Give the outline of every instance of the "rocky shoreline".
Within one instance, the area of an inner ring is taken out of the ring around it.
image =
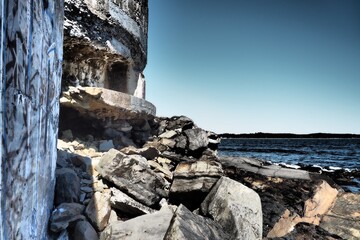
[[[115,129],[98,132],[90,132],[78,131],[74,128],[63,130],[58,141],[58,158],[56,176],[55,203],[49,225],[54,237],[58,239],[224,239],[356,239],[360,237],[360,198],[358,194],[347,193],[328,176],[303,170],[296,170],[273,165],[267,165],[255,159],[218,157],[216,150],[220,140],[216,134],[197,127],[191,119],[181,116],[169,118],[157,118],[128,124],[129,134],[112,134],[110,137],[109,132],[117,133]],[[126,124],[122,121],[122,130]],[[138,134],[129,133],[134,131]]]

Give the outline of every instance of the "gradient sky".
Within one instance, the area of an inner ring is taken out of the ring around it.
[[[302,133],[321,132],[344,133],[360,133],[360,0],[226,0],[222,1],[202,0],[149,0],[149,19],[148,64],[145,71],[147,83],[147,99],[157,106],[157,115],[162,116],[185,115],[193,119],[198,126],[219,133],[285,132]]]

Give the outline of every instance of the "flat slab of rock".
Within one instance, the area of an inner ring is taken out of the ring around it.
[[[193,213],[184,206],[180,205],[177,209],[174,217],[164,239],[165,240],[177,240],[200,239],[219,239],[223,240],[232,239],[229,235],[224,232],[222,226],[212,220]]]
[[[69,91],[63,92],[63,96],[60,100],[60,104],[63,106],[70,107],[77,110],[82,114],[87,114],[92,113],[91,116],[99,119],[103,119],[107,117],[111,118],[112,117],[116,119],[137,119],[145,118],[149,116],[154,116],[156,112],[155,106],[143,99],[117,91],[95,87],[80,87],[82,88],[69,87]]]
[[[218,180],[223,174],[223,171],[220,163],[215,161],[197,161],[195,162],[183,162],[178,164],[173,174],[173,182],[170,189],[170,197],[171,201],[178,204],[182,203],[187,207],[192,210],[198,207],[212,187]]]
[[[345,239],[353,240],[360,239],[360,194],[345,193],[338,197],[333,208],[324,216],[319,226],[324,229],[333,234],[335,234]]]
[[[154,172],[150,167],[146,159],[138,155],[126,155],[115,149],[112,149],[105,154],[104,154],[99,163],[97,169],[101,176],[115,184],[120,190],[136,200],[148,206],[152,206],[158,203],[162,197],[166,197],[167,193],[164,191],[165,187],[165,180]]]
[[[131,146],[121,149],[121,152],[127,155],[139,155],[144,157],[149,160],[155,159],[155,158],[159,156],[159,152],[155,147],[147,146],[149,147],[138,148]]]
[[[266,176],[277,177],[292,179],[298,179],[311,180],[311,177],[308,171],[286,168],[276,165],[270,165],[258,160],[249,158],[241,157],[220,157],[219,160],[223,165],[229,167],[233,167],[247,171]]]
[[[212,189],[201,205],[201,211],[207,216],[209,216],[221,225],[224,231],[231,235],[233,239],[245,239],[249,240],[254,239],[262,239],[262,207],[260,197],[256,192],[240,183],[226,177],[222,177]]]
[[[156,211],[138,202],[119,190],[115,188],[111,188],[112,196],[110,199],[111,205],[114,209],[120,210],[120,211],[128,214],[137,216],[145,214],[147,214],[155,212]]]
[[[157,212],[140,216],[124,222],[116,222],[112,223],[101,233],[100,238],[102,240],[116,240],[120,239],[125,240],[146,239],[157,240],[163,240],[174,214],[169,208],[165,207]]]

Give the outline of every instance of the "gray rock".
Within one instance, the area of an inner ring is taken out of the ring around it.
[[[173,181],[170,190],[170,198],[171,202],[178,204],[182,203],[187,207],[192,210],[198,207],[212,187],[218,180],[223,175],[223,171],[220,163],[213,161],[197,161],[195,162],[183,162],[178,164],[173,174]]]
[[[68,227],[70,223],[76,221],[76,220],[85,219],[85,218],[82,214],[85,208],[83,205],[76,203],[61,203],[52,213],[50,219],[50,230],[54,232],[60,232],[64,230]]]
[[[212,220],[193,213],[186,208],[182,205],[180,205],[175,212],[175,216],[172,221],[171,225],[166,234],[164,240],[186,240],[190,239],[203,240],[222,240],[233,239],[222,230],[222,226]]]
[[[130,146],[122,149],[121,148],[121,152],[128,155],[139,155],[144,157],[149,160],[151,160],[159,156],[159,152],[155,147],[147,146],[149,147],[137,148]]]
[[[85,212],[87,216],[90,220],[92,224],[97,230],[101,231],[107,226],[110,215],[111,210],[110,199],[110,195],[109,193],[105,193],[95,192],[86,208]]]
[[[75,225],[75,226],[71,235],[70,234],[71,239],[82,240],[98,240],[99,238],[97,234],[97,233],[89,222],[85,221],[78,221]]]
[[[124,222],[116,222],[112,223],[101,233],[100,238],[102,240],[116,240],[120,239],[125,240],[146,239],[157,240],[163,240],[170,223],[173,216],[173,212],[168,208],[165,207],[159,211],[154,213],[140,216]]]
[[[164,179],[151,170],[150,166],[145,158],[137,155],[126,155],[114,149],[112,149],[102,157],[97,167],[97,171],[106,179],[112,182],[122,191],[136,200],[148,206],[156,205],[162,197],[166,197],[167,193],[163,190],[165,187],[165,183]]]
[[[145,214],[154,213],[152,212],[156,211],[136,201],[116,188],[111,188],[112,196],[110,199],[111,205],[114,209],[120,210],[122,212],[135,216],[137,216]]]
[[[335,234],[345,239],[353,240],[360,239],[360,194],[348,193],[344,193],[336,200],[335,204],[331,210],[324,216],[320,224],[320,227],[333,234]]]
[[[184,131],[184,133],[187,137],[188,138],[189,146],[188,147],[190,151],[199,151],[202,149],[208,148],[207,147],[209,142],[208,140],[208,136],[207,132],[202,129],[198,128],[194,128],[196,129],[188,129]]]
[[[229,233],[232,237],[232,239],[262,239],[262,208],[260,198],[256,192],[240,183],[223,176],[215,185],[204,201],[201,205],[201,211],[207,216],[209,216],[221,225],[225,232]]]
[[[171,139],[164,138],[160,140],[160,142],[161,144],[170,148],[174,148],[176,144],[176,141],[172,139]]]
[[[101,140],[99,143],[99,150],[100,152],[104,152],[108,151],[113,148],[114,148],[114,145],[112,140]]]
[[[173,130],[169,130],[171,131],[167,131],[163,133],[160,135],[158,136],[161,138],[167,138],[169,139],[175,137],[177,134],[177,132]]]
[[[69,168],[63,168],[56,170],[56,177],[55,198],[55,205],[58,205],[62,203],[69,202],[67,203],[75,202],[79,202],[80,190],[80,180],[74,170],[73,170]]]
[[[92,163],[91,158],[78,155],[77,155],[70,157],[70,162],[75,166],[79,168],[83,171],[89,173],[91,173],[92,166],[91,168]]]
[[[175,147],[183,153],[185,153],[185,152],[188,142],[186,137],[182,135],[180,135],[175,138],[176,143]]]

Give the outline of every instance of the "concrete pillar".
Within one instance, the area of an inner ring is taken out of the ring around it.
[[[0,168],[0,239],[48,239],[47,224],[52,206],[55,180],[56,152],[57,134],[58,130],[59,98],[62,69],[63,15],[63,1],[53,0],[0,0],[1,20],[1,27],[0,72],[1,76],[0,85],[0,134],[2,138],[0,152],[1,157]]]

